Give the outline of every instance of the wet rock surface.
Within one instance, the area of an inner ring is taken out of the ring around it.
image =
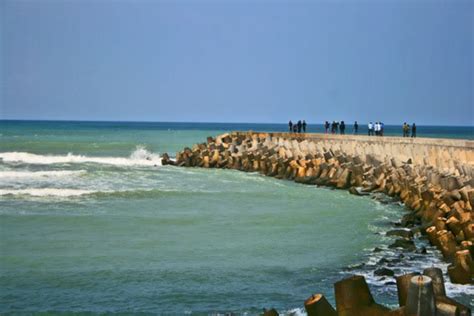
[[[412,239],[414,236],[413,232],[411,230],[399,229],[394,229],[386,232],[386,236],[396,236],[401,237],[407,239]]]
[[[379,268],[374,271],[374,275],[381,276],[394,276],[394,274],[395,274],[393,270],[386,268]]]
[[[416,247],[413,241],[412,240],[402,239],[397,239],[393,244],[389,245],[389,248],[401,248],[407,251],[415,251],[416,249]]]

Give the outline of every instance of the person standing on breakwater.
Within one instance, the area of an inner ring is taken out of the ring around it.
[[[357,135],[358,133],[358,124],[356,120],[353,127],[353,134]]]
[[[378,122],[376,122],[374,126],[374,131],[376,136],[379,136],[380,134],[380,123]]]
[[[412,132],[411,136],[412,138],[416,137],[416,126],[414,122],[412,125]]]
[[[340,134],[343,135],[345,134],[345,125],[344,121],[341,121],[340,126]]]
[[[306,133],[306,129],[307,123],[305,121],[304,119],[302,125],[303,133]]]
[[[384,134],[384,123],[382,122],[380,122],[380,136],[383,136]]]
[[[368,136],[373,136],[374,132],[374,126],[372,122],[369,122],[368,127]]]
[[[288,124],[289,128],[289,132],[292,132],[293,130],[293,124],[291,120],[290,120]]]
[[[300,133],[301,133],[302,125],[302,124],[300,119],[297,123],[297,132]]]
[[[297,124],[293,124],[293,133],[297,133]]]
[[[408,127],[406,122],[404,122],[402,127],[403,137],[407,137],[408,133]]]
[[[325,128],[325,133],[328,134],[329,129],[330,125],[328,121],[325,121],[325,126],[324,124]]]

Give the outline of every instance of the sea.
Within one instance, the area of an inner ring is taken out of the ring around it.
[[[304,185],[240,171],[162,166],[160,156],[166,152],[173,156],[184,147],[206,141],[206,136],[214,136],[233,130],[286,131],[288,124],[100,122],[44,121],[4,121],[0,122],[0,314],[59,314],[82,313],[90,315],[115,313],[128,314],[199,315],[257,315],[265,309],[274,308],[286,315],[304,315],[304,300],[316,293],[322,293],[334,305],[333,283],[352,274],[365,275],[376,302],[392,307],[398,306],[394,277],[373,275],[376,268],[387,267],[399,274],[437,266],[447,270],[439,252],[420,237],[416,241],[418,248],[426,247],[427,253],[405,253],[388,247],[394,240],[384,234],[407,212],[402,204],[382,196],[353,197],[346,191]],[[418,126],[418,137],[474,139],[474,127]],[[474,286],[453,285],[447,280],[447,293],[463,303],[474,307]],[[401,136],[401,126],[385,126],[385,136]],[[323,125],[308,125],[308,132],[323,132]],[[365,135],[366,129],[361,124],[360,133]]]

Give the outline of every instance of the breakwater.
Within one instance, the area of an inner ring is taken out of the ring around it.
[[[364,195],[374,192],[380,192],[401,200],[409,211],[401,220],[399,225],[404,228],[394,232],[399,237],[392,246],[413,251],[414,245],[411,239],[414,233],[419,232],[427,236],[431,244],[438,248],[446,261],[450,263],[447,271],[452,283],[472,284],[474,273],[473,255],[474,227],[472,207],[474,203],[474,141],[462,140],[407,138],[309,134],[238,132],[233,132],[214,137],[208,137],[206,142],[195,145],[191,148],[185,148],[176,154],[176,160],[172,162],[167,154],[163,155],[163,164],[173,164],[186,167],[221,168],[260,173],[264,175],[311,185],[331,186],[340,189],[348,189],[351,194]]]

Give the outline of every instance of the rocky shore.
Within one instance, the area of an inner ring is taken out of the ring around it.
[[[233,169],[250,172],[258,172],[264,175],[310,185],[327,186],[346,190],[355,195],[365,195],[377,192],[401,200],[409,211],[397,225],[401,227],[386,233],[397,237],[391,248],[401,248],[411,251],[417,250],[412,240],[415,233],[420,233],[427,236],[431,244],[438,248],[446,261],[450,263],[447,272],[452,283],[467,284],[474,284],[474,264],[472,259],[474,255],[474,220],[472,207],[474,206],[474,141],[462,140],[428,139],[411,139],[407,138],[277,133],[234,132],[213,137],[208,137],[207,142],[195,145],[191,148],[185,148],[176,154],[176,160],[171,160],[167,154],[163,155],[162,163],[186,167],[218,168]],[[390,271],[380,271],[381,275],[390,275]],[[343,315],[360,315],[355,312]],[[448,313],[441,315],[459,315]]]

